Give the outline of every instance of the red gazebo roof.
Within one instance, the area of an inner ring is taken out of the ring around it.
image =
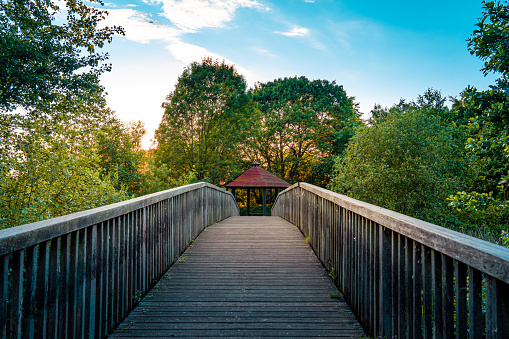
[[[252,167],[244,172],[234,180],[224,186],[230,188],[286,188],[292,185],[269,172],[260,167],[260,163],[256,162],[256,161],[252,163]]]

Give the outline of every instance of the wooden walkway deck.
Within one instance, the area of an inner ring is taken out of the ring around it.
[[[362,329],[344,301],[328,297],[336,290],[326,272],[297,228],[279,217],[233,217],[205,229],[192,245],[146,297],[110,337],[165,337],[169,338],[182,337],[202,338],[223,337],[233,338],[242,337],[317,337],[358,338],[364,336]]]

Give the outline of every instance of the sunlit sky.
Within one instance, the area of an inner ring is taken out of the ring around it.
[[[387,108],[401,99],[414,99],[430,87],[440,90],[444,96],[457,96],[468,84],[484,90],[494,83],[495,76],[484,77],[480,69],[483,63],[467,51],[467,40],[483,10],[481,0],[429,0],[425,1],[405,0],[285,0],[281,1],[253,0],[106,0],[105,8],[111,13],[105,23],[124,26],[126,33],[125,37],[118,36],[102,50],[109,53],[113,69],[102,77],[102,84],[106,87],[108,104],[123,121],[142,120],[148,132],[143,144],[147,149],[163,114],[161,103],[172,90],[184,68],[194,61],[199,61],[207,55],[235,65],[238,71],[245,76],[248,86],[284,77],[305,76],[310,79],[325,79],[343,85],[348,95],[354,96],[366,118],[376,102]]]

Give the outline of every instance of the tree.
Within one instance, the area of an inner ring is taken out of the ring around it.
[[[89,6],[79,0],[66,0],[66,21],[62,24],[55,23],[55,18],[61,9],[51,0],[1,0],[0,5],[0,82],[3,86],[0,90],[0,112],[20,108],[27,110],[54,103],[62,95],[78,97],[83,100],[89,100],[90,93],[102,91],[98,79],[100,74],[110,69],[110,65],[103,65],[108,56],[95,51],[111,40],[114,33],[124,33],[120,27],[111,27],[98,28],[99,24],[106,17],[107,12]],[[95,3],[102,4],[101,0],[90,0]]]
[[[421,219],[445,225],[450,222],[451,211],[447,208],[446,199],[448,195],[464,188],[464,178],[468,176],[468,169],[465,165],[461,143],[461,134],[458,128],[445,121],[438,110],[433,114],[430,108],[436,109],[436,105],[427,105],[425,100],[418,103],[399,104],[384,112],[383,118],[370,126],[359,127],[343,155],[337,158],[332,179],[329,188],[342,194]]]
[[[246,91],[246,81],[232,66],[211,58],[204,58],[201,63],[194,62],[186,68],[179,78],[174,91],[169,94],[162,106],[165,110],[161,123],[156,132],[157,148],[154,155],[158,164],[166,164],[171,171],[172,178],[176,179],[194,170],[199,180],[207,178],[212,182],[217,184],[232,178],[240,172],[242,148],[256,122],[256,118]]]
[[[509,179],[509,17],[509,1],[483,1],[484,12],[469,41],[470,52],[485,61],[482,71],[486,74],[490,72],[499,73],[503,76],[489,90],[479,91],[472,87],[468,87],[454,103],[451,111],[454,116],[456,123],[464,128],[466,132],[465,145],[469,161],[469,166],[474,170],[472,178],[468,181],[466,189],[448,197],[451,205],[458,213],[463,222],[482,229],[486,229],[507,238],[508,233],[503,231],[509,229],[509,200],[507,196]]]
[[[87,5],[79,0],[67,0],[64,12],[66,16],[62,23],[57,23],[56,17],[61,13],[55,2],[48,0],[1,0],[0,8],[0,99],[0,228],[12,226],[58,216],[122,200],[129,197],[123,187],[117,185],[117,173],[101,171],[96,136],[101,126],[114,114],[106,108],[103,90],[99,83],[99,75],[111,67],[103,64],[108,55],[95,52],[111,39],[114,33],[122,33],[121,27],[97,28],[107,13]]]
[[[348,97],[342,86],[326,80],[320,80],[310,81],[305,77],[278,79],[267,83],[257,84],[251,92],[253,99],[262,115],[261,131],[257,138],[257,144],[259,155],[266,165],[268,170],[292,182],[301,180],[324,185],[328,178],[332,164],[332,156],[341,153],[353,133],[354,127],[360,123],[359,114],[353,97]]]
[[[94,148],[94,137],[88,137],[91,130],[96,130],[91,125],[76,122],[72,124],[48,123],[47,116],[31,114],[20,119],[17,115],[6,115],[0,115],[0,228],[8,227],[41,220],[87,209],[127,199],[128,197],[124,189],[115,189],[117,178],[113,175],[103,175],[98,165],[99,159]]]
[[[505,82],[509,80],[507,77],[509,74],[509,1],[483,1],[483,7],[484,11],[469,41],[468,46],[471,54],[476,56],[485,61],[482,71],[486,75],[490,72],[501,73]]]
[[[103,122],[95,133],[95,142],[99,159],[98,165],[101,169],[102,177],[114,174],[117,179],[116,185],[116,189],[120,190],[124,188],[129,195],[140,195],[145,189],[143,186],[146,179],[143,170],[146,160],[146,156],[145,151],[141,149],[141,143],[142,139],[145,134],[145,128],[141,121],[124,124],[112,114],[107,121]]]

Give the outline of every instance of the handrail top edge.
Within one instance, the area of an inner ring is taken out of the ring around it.
[[[445,237],[461,245],[468,246],[504,260],[509,264],[509,248],[508,248],[480,239],[434,224],[415,218],[387,209],[358,200],[305,182],[298,182],[280,193],[281,195],[290,190],[300,187],[335,202],[344,202],[361,210],[356,212],[383,226],[391,229],[423,244],[430,247],[435,248],[436,243],[432,243],[432,239],[425,237],[418,237],[411,234],[411,230],[400,224],[405,224],[424,233],[441,237]],[[374,212],[375,216],[371,215],[368,216],[366,212]]]
[[[131,199],[82,211],[66,215],[0,230],[0,256],[12,252],[7,247],[12,248],[14,244],[6,245],[6,243],[21,237],[29,238],[35,233],[43,233],[48,235],[58,229],[62,231],[49,238],[60,236],[116,217],[145,207],[158,202],[199,188],[206,187],[214,189],[226,194],[233,196],[230,192],[206,182],[200,182],[178,187],[177,187]],[[45,236],[41,241],[49,240]],[[39,243],[39,241],[34,241],[34,243]]]

